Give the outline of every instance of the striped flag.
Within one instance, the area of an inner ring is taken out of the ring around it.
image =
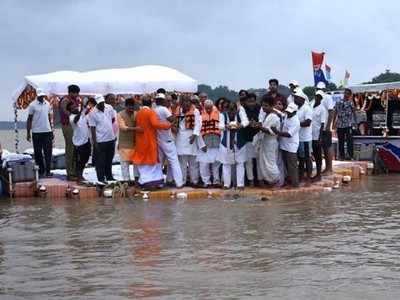
[[[329,81],[331,80],[331,67],[329,65],[325,64],[326,79]]]
[[[326,84],[327,82],[325,78],[324,71],[323,73],[322,66],[323,62],[325,53],[323,52],[319,53],[315,52],[312,52],[312,60],[314,75],[314,85],[316,86],[319,82],[323,82]]]

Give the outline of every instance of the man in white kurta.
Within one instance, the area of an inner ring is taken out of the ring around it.
[[[231,103],[228,108],[228,112],[220,115],[220,127],[223,132],[221,138],[221,142],[217,159],[219,161],[223,164],[223,174],[224,188],[230,188],[232,180],[232,171],[231,173],[232,166],[236,166],[236,184],[239,189],[243,189],[244,185],[245,169],[244,164],[247,160],[247,151],[245,133],[243,132],[243,128],[247,127],[249,123],[247,116],[244,109],[238,109],[236,103]]]
[[[274,99],[266,94],[262,101],[262,109],[266,114],[260,125],[260,131],[256,136],[254,140],[255,148],[258,149],[261,178],[268,183],[278,186],[284,185],[284,175],[279,165],[280,156],[279,149],[279,143],[278,138],[272,128],[279,129],[281,125],[280,118],[274,110]]]
[[[220,177],[219,172],[220,162],[216,159],[219,152],[220,137],[221,133],[220,126],[221,125],[220,118],[220,113],[211,100],[206,100],[204,103],[204,110],[202,113],[202,123],[201,134],[198,140],[198,145],[199,149],[197,157],[200,167],[200,173],[204,186],[207,187],[211,185],[211,171],[213,178],[213,185],[220,185]]]
[[[201,116],[199,111],[191,102],[190,98],[183,97],[178,117],[178,131],[176,137],[176,147],[179,161],[183,177],[183,185],[186,185],[188,167],[189,169],[189,176],[192,185],[198,185],[199,179],[199,172],[198,163],[196,160],[196,156],[198,152],[198,146],[197,139],[199,138],[201,129]]]
[[[168,163],[171,170],[175,185],[179,188],[183,186],[183,178],[176,147],[172,134],[171,129],[163,130],[162,129],[157,131],[157,139],[159,151],[160,162],[163,162],[165,157],[168,161]],[[172,114],[165,105],[166,103],[166,98],[164,94],[157,94],[156,99],[156,106],[154,110],[156,113],[160,121],[164,122],[169,121],[173,121],[173,117]]]

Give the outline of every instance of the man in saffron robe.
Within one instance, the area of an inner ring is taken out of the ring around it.
[[[135,132],[136,147],[132,155],[132,162],[137,166],[139,174],[139,184],[144,188],[155,188],[163,186],[164,181],[161,164],[158,157],[157,130],[168,129],[172,126],[169,122],[160,122],[155,112],[151,108],[152,103],[150,97],[144,97],[142,101],[142,107],[138,112],[136,116],[136,126],[142,128],[144,132]]]

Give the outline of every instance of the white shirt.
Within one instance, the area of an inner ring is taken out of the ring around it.
[[[52,110],[50,105],[48,101],[44,100],[42,103],[37,100],[34,100],[34,101],[30,103],[28,107],[28,111],[29,115],[32,115],[32,132],[35,133],[43,133],[50,132],[52,131],[50,122],[49,118],[49,114],[52,114]]]
[[[327,112],[323,106],[322,104],[321,104],[316,107],[313,108],[312,119],[312,140],[319,140],[320,136],[320,131],[322,123],[326,122],[326,118]]]
[[[335,104],[331,95],[327,94],[325,94],[321,102],[321,105],[325,108],[326,112],[326,118],[324,122],[324,129],[327,129],[327,126],[329,114],[329,110],[333,110],[335,105]]]
[[[96,127],[96,138],[98,143],[112,141],[116,139],[115,134],[113,128],[112,119],[109,117],[113,115],[113,113],[110,108],[115,112],[111,106],[105,106],[104,112],[97,109],[97,107],[93,109],[93,110],[89,115],[88,119],[90,127]]]
[[[109,117],[111,121],[114,119],[113,126],[113,127],[114,134],[117,138],[119,130],[117,120],[116,122],[117,113],[114,108],[110,105],[106,103],[105,104],[105,111],[104,109],[105,114]]]
[[[156,113],[160,121],[165,122],[169,121],[167,119],[172,116],[172,114],[168,108],[164,106],[157,105],[154,110]],[[171,129],[166,129],[168,130],[157,130],[157,138],[159,141],[168,142],[173,141],[174,139],[172,135]]]
[[[194,129],[187,129],[185,123],[184,119],[180,120],[179,125],[178,132],[176,138],[176,146],[178,155],[196,155],[198,151],[197,142],[196,140],[192,145],[189,141],[192,135],[200,136],[200,132],[202,124],[201,116],[199,110],[195,108],[194,113]],[[181,111],[180,115],[183,115],[182,110]]]
[[[312,110],[310,106],[306,103],[304,103],[298,110],[297,115],[300,123],[305,121],[306,120],[312,120]],[[311,123],[310,126],[306,127],[300,127],[299,136],[299,141],[302,142],[307,142],[312,141],[312,127]]]
[[[84,112],[83,111],[77,123],[73,123],[76,116],[75,114],[71,114],[70,117],[70,123],[72,127],[73,131],[73,137],[72,139],[74,146],[81,146],[85,144],[89,141],[89,133],[88,120],[88,116],[84,114]]]
[[[289,133],[291,137],[290,138],[284,137],[280,137],[280,149],[284,150],[291,153],[297,153],[297,152],[299,145],[299,139],[300,123],[298,118],[296,114],[295,116],[294,116],[290,118],[286,117],[283,121],[282,131],[285,132]]]

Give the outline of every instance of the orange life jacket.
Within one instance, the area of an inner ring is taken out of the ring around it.
[[[185,128],[188,129],[194,129],[195,123],[195,114],[194,116],[195,106],[193,105],[191,105],[190,109],[182,116],[180,115],[181,107],[179,106],[176,108],[175,113],[174,115],[178,118],[178,122],[181,122],[184,118],[185,124]],[[179,124],[178,125],[179,127]]]
[[[202,136],[209,134],[215,134],[220,135],[219,122],[220,113],[219,113],[218,109],[214,106],[212,111],[210,115],[204,110],[202,113],[202,125],[201,132]]]

